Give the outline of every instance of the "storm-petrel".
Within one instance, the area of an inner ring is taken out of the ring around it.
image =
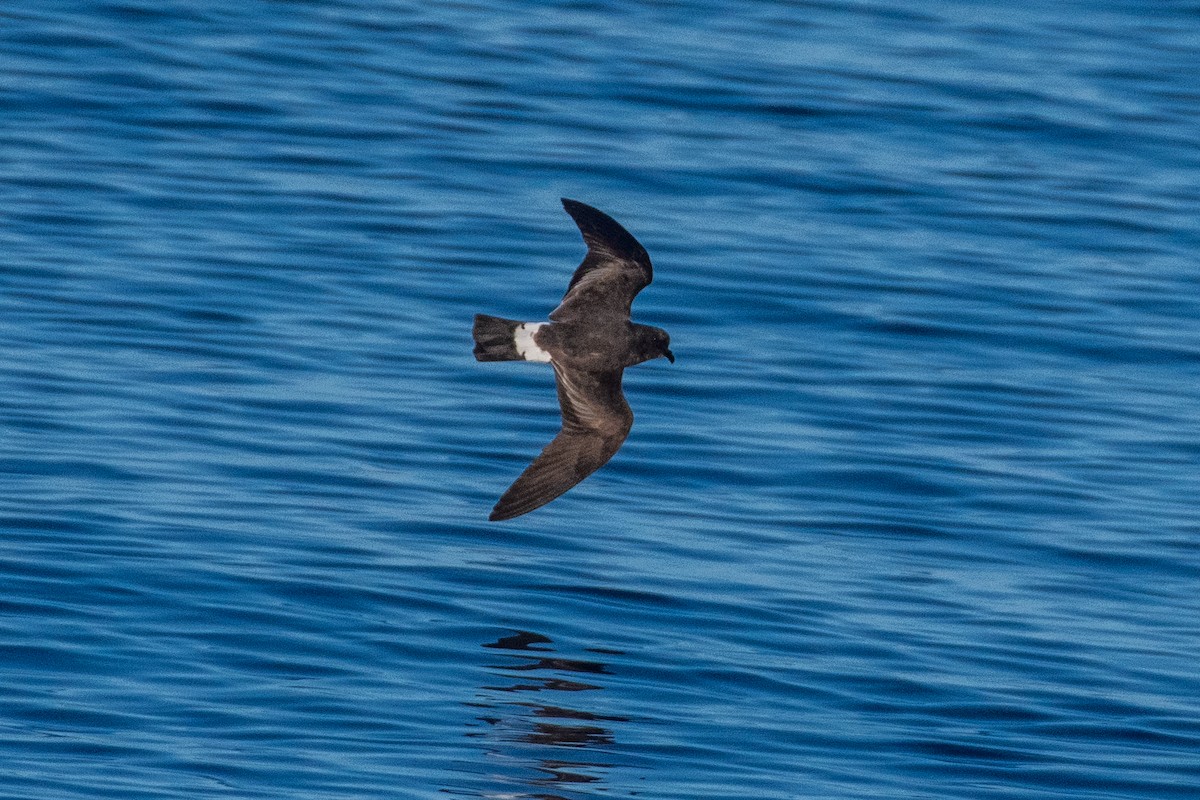
[[[478,314],[473,321],[474,355],[478,361],[522,361],[549,362],[554,369],[563,428],[497,502],[488,519],[503,520],[525,514],[557,498],[607,462],[625,441],[634,417],[621,389],[623,369],[662,356],[674,363],[666,330],[630,322],[631,303],[638,292],[652,282],[652,264],[644,247],[615,220],[589,205],[563,198],[561,203],[580,229],[588,250],[559,305],[549,316],[550,322],[523,322]]]

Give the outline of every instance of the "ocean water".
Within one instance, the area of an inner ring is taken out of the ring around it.
[[[0,798],[653,798],[657,800],[1199,798],[1200,782],[1200,7],[1193,2],[749,2],[303,2],[15,0],[0,16]],[[475,363],[469,333],[474,312],[543,320],[584,252],[561,195],[606,209],[645,243],[657,268],[634,317],[670,330],[677,359],[630,368],[624,383],[638,422],[610,465],[546,508],[505,524],[485,521],[493,502],[558,428],[552,373],[542,365]]]

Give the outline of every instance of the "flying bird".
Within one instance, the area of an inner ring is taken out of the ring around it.
[[[606,214],[583,203],[564,198],[561,203],[581,232],[588,251],[571,279],[565,296],[546,322],[524,322],[479,314],[473,319],[474,355],[478,361],[527,361],[549,363],[554,370],[562,420],[561,431],[498,500],[488,519],[505,520],[530,512],[560,496],[610,460],[628,436],[634,417],[622,391],[623,369],[662,356],[675,363],[666,330],[631,322],[631,303],[638,292],[652,282],[652,265],[646,250],[628,231]]]

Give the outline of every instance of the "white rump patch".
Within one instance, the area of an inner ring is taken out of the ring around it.
[[[550,354],[538,346],[534,340],[534,334],[547,323],[524,323],[517,326],[514,331],[514,344],[519,356],[528,361],[544,362],[548,363],[552,360]]]

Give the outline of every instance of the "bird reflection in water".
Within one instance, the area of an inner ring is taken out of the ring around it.
[[[572,800],[577,797],[547,791],[572,793],[586,786],[590,792],[599,788],[612,764],[603,754],[610,753],[615,738],[609,724],[627,720],[618,716],[606,716],[577,708],[587,693],[602,689],[599,677],[610,674],[603,661],[564,658],[554,654],[551,638],[520,630],[482,647],[503,652],[504,663],[488,665],[505,682],[481,687],[479,701],[467,704],[483,711],[477,718],[479,727],[466,735],[485,741],[491,778],[506,784],[504,791],[478,794],[482,797],[524,798],[528,800]],[[591,649],[587,652],[599,655],[621,655],[618,651]],[[525,793],[513,793],[513,785],[523,785],[532,791]],[[500,765],[512,768],[501,775],[490,769]]]

